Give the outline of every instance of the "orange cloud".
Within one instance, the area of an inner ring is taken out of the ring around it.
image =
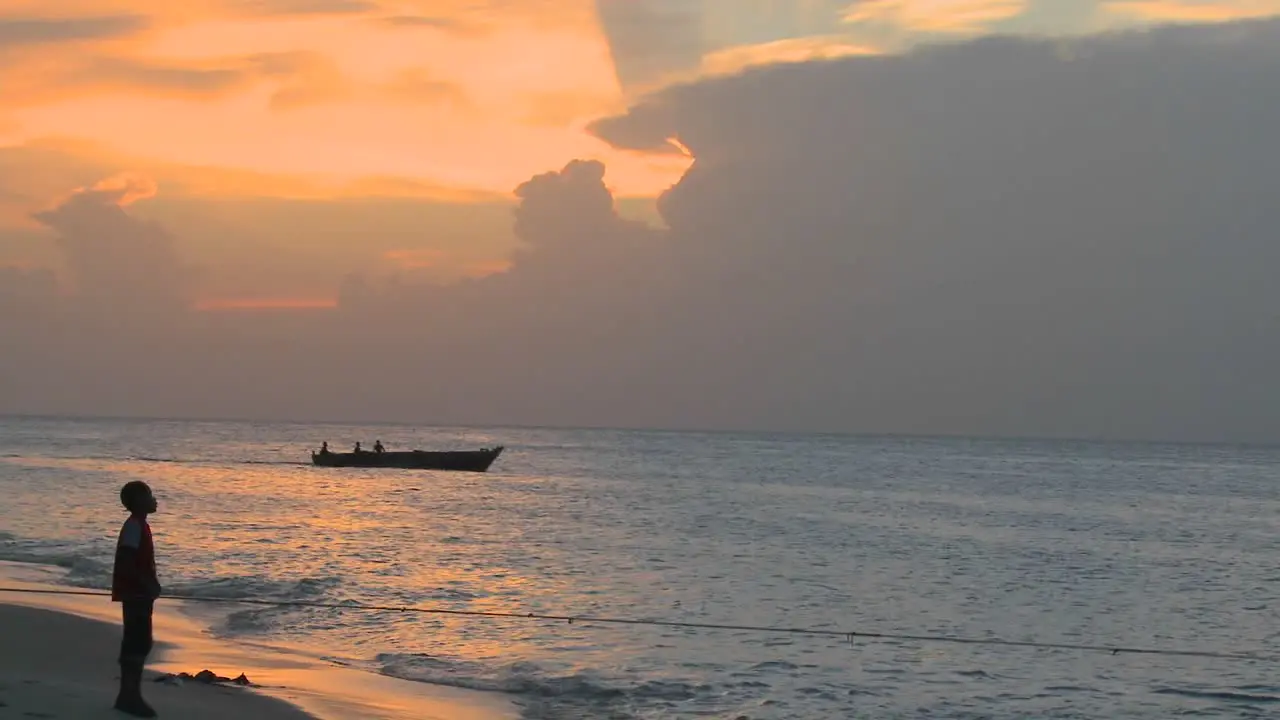
[[[470,34],[482,32],[484,28],[456,18],[441,16],[411,15],[394,15],[375,18],[376,23],[390,27],[405,29],[428,29],[454,33]]]
[[[843,20],[850,24],[888,25],[910,32],[948,34],[966,34],[980,32],[997,23],[1015,18],[1023,14],[1029,7],[1029,0],[860,0],[843,12]]]
[[[411,270],[431,268],[436,266],[447,256],[442,250],[430,248],[420,248],[418,249],[402,249],[390,250],[384,253],[383,257],[396,265],[399,269]]]
[[[9,102],[4,123],[11,139],[20,143],[51,135],[92,140],[129,157],[146,157],[173,165],[222,167],[274,176],[322,176],[354,183],[368,177],[401,178],[430,185],[505,194],[532,175],[577,156],[607,161],[619,192],[652,196],[673,184],[688,166],[688,158],[654,158],[617,152],[582,130],[594,116],[619,110],[624,101],[591,0],[530,1],[412,0],[386,4],[343,0],[197,0],[191,3],[163,3],[158,0],[67,0],[67,14],[120,12],[126,6],[149,18],[146,31],[68,53],[35,52],[0,74]],[[35,6],[25,0],[0,0],[0,9]]]
[[[701,75],[719,75],[736,74],[750,67],[783,63],[790,63],[880,53],[877,49],[867,45],[857,44],[842,36],[819,36],[787,39],[757,44],[735,46],[704,55],[701,65]]]
[[[69,193],[65,193],[52,202],[40,203],[43,207],[37,212],[32,212],[32,208],[25,208],[24,212],[29,218],[51,212],[56,208],[68,206],[80,200],[90,204],[99,203],[124,208],[140,200],[155,197],[158,192],[157,183],[151,178],[136,172],[121,172],[99,180],[91,184],[76,188]]]
[[[332,99],[340,95],[344,87],[344,78],[329,60],[319,53],[295,52],[272,52],[230,57],[177,58],[131,56],[117,48],[95,46],[72,51],[50,49],[12,61],[4,73],[6,99],[11,107],[56,103],[70,97],[81,99],[102,96],[150,96],[199,102],[216,100],[260,87],[270,88],[269,108],[279,109]]]
[[[241,297],[239,298],[212,298],[200,300],[195,303],[194,309],[201,312],[240,312],[273,311],[324,310],[335,309],[338,305],[337,298],[305,297]]]
[[[252,15],[267,16],[322,15],[341,15],[366,13],[378,10],[380,6],[367,0],[222,0],[219,4],[229,11]]]
[[[509,271],[514,264],[507,258],[488,258],[468,261],[440,248],[392,249],[383,253],[383,258],[391,262],[397,270],[408,271],[434,271],[421,277],[429,277],[438,282],[448,282],[462,278],[476,279]]]
[[[468,104],[465,90],[456,83],[438,79],[433,73],[421,68],[409,68],[400,71],[389,81],[382,86],[385,96],[396,101],[433,104],[442,102],[450,104],[457,108],[465,108]]]
[[[101,180],[90,187],[74,191],[78,193],[94,193],[104,197],[109,197],[118,207],[125,207],[139,200],[153,197],[159,192],[155,181],[145,176],[135,173],[124,172],[108,178]]]
[[[1268,17],[1280,14],[1280,0],[1122,0],[1108,3],[1101,9],[1106,15],[1145,22],[1223,22]]]
[[[453,204],[504,203],[513,202],[509,192],[488,192],[463,189],[409,177],[373,176],[352,179],[339,175],[273,173],[224,166],[182,164],[122,154],[96,143],[66,138],[46,138],[16,146],[0,147],[0,205],[23,206],[21,212],[24,217],[34,209],[45,206],[51,198],[65,196],[67,187],[89,187],[99,178],[111,176],[121,167],[133,168],[133,174],[153,179],[169,196],[314,200],[381,198],[415,199]]]
[[[314,193],[307,197],[320,198],[358,198],[367,197],[390,198],[412,198],[427,199],[456,204],[469,203],[513,203],[509,193],[478,190],[436,184],[412,178],[369,176],[352,181],[322,185],[313,180],[307,183]]]
[[[525,122],[536,126],[559,127],[571,126],[575,123],[587,118],[592,118],[619,111],[625,107],[615,93],[597,94],[566,90],[530,94],[526,100],[528,109],[523,118]]]
[[[502,273],[508,272],[514,266],[511,261],[503,259],[496,259],[492,260],[480,261],[466,265],[463,270],[463,275],[470,278],[476,279]]]

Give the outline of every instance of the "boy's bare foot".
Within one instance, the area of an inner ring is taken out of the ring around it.
[[[130,697],[121,696],[117,698],[115,705],[115,709],[135,717],[148,718],[156,718],[158,716],[154,709],[146,703],[142,696]]]

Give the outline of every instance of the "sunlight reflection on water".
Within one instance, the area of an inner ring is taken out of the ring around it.
[[[138,477],[154,484],[162,510],[154,520],[166,588],[196,594],[818,627],[1264,652],[1273,638],[1280,494],[1274,482],[1280,450],[1173,446],[580,431],[429,429],[219,423],[0,421],[0,531],[4,556],[60,563],[79,584],[102,586],[122,512],[115,497],[120,483]],[[634,626],[619,628],[399,613],[240,606],[194,609],[220,633],[309,644],[330,654],[413,678],[513,692],[544,717],[848,717],[1162,717],[1191,710],[1207,717],[1260,716],[1279,693],[1267,668],[1190,658],[1104,656],[1061,651],[887,643],[852,646],[839,640]],[[305,464],[308,450],[324,439],[436,448],[506,444],[508,451],[488,474],[319,469]]]

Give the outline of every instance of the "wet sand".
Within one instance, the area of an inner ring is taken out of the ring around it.
[[[191,620],[176,612],[178,604],[161,600],[157,605],[155,624],[156,645],[144,680],[143,695],[162,717],[198,720],[254,718],[268,720],[514,720],[519,709],[500,695],[409,682],[332,664],[312,655],[274,647],[215,641]],[[118,685],[119,606],[102,597],[0,593],[0,701],[0,718],[50,718],[60,720],[87,720],[129,717],[112,709]],[[256,688],[188,681],[173,684],[153,681],[162,674],[186,672],[192,675],[206,669],[226,678],[245,674]],[[0,586],[65,589],[14,577],[27,574],[18,564],[0,563]]]

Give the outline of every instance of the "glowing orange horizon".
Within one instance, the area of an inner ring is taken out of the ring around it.
[[[325,298],[315,297],[311,298],[247,297],[216,298],[197,301],[193,307],[198,312],[244,312],[278,310],[335,310],[339,304],[337,298]]]

